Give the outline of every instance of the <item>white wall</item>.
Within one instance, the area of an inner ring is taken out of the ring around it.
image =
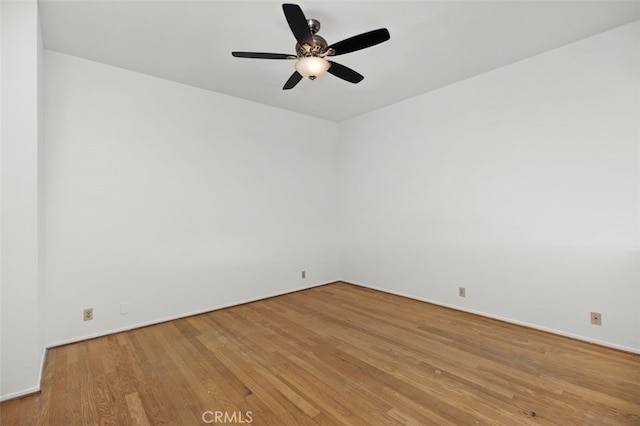
[[[341,124],[341,208],[343,240],[342,271],[345,280],[628,349],[640,350],[639,198],[640,194],[639,129],[640,23],[636,22],[351,120]],[[590,311],[602,312],[603,323],[600,327],[589,325]],[[457,297],[459,286],[466,286],[467,298]]]
[[[46,118],[46,195],[47,343],[51,345],[160,320],[221,307],[340,279],[336,232],[337,124],[331,123],[46,50],[45,60]],[[82,309],[94,307],[94,321],[82,322]],[[120,315],[120,302],[129,302],[129,314]],[[307,279],[301,280],[301,270],[307,271]]]
[[[41,309],[42,268],[43,264],[40,249],[43,233],[42,206],[40,197],[44,163],[39,156],[43,143],[43,133],[40,125],[39,94],[42,87],[39,79],[42,48],[39,31],[37,4],[35,0],[4,1],[1,9],[2,45],[2,105],[1,222],[2,238],[1,293],[0,314],[2,327],[0,345],[0,399],[10,398],[38,390],[44,350]]]

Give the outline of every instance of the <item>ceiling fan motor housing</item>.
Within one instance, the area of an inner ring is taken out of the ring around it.
[[[319,21],[315,19],[308,19],[307,23],[312,34],[312,44],[310,45],[305,42],[302,46],[300,43],[296,43],[296,50],[298,57],[319,56],[326,56],[325,54],[328,48],[328,44],[325,39],[317,34],[321,26]]]

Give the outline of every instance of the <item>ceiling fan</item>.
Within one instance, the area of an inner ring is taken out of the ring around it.
[[[328,56],[337,56],[370,47],[386,41],[390,39],[389,31],[385,28],[377,29],[351,37],[330,45],[322,37],[317,34],[320,28],[320,22],[314,19],[307,19],[299,5],[293,4],[282,4],[283,11],[290,28],[297,41],[295,55],[289,54],[233,51],[232,56],[242,58],[271,59],[283,59],[296,60],[296,70],[285,83],[283,90],[291,89],[304,78],[314,80],[328,72],[335,76],[352,83],[359,83],[364,77],[353,69],[332,61],[324,59]]]

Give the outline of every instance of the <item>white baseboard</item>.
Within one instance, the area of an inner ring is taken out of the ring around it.
[[[336,280],[331,282],[314,284],[295,288],[287,291],[269,294],[262,296],[228,304],[204,308],[204,309],[161,318],[103,331],[97,333],[80,336],[69,339],[52,342],[47,343],[47,348],[53,348],[92,339],[132,330],[175,320],[203,314],[227,308],[283,295],[329,284],[340,281]]]
[[[21,397],[40,392],[40,383],[42,379],[48,349],[100,337],[175,320],[253,302],[296,292],[337,282],[343,282],[361,287],[383,292],[444,307],[455,310],[469,313],[525,327],[606,347],[631,353],[640,354],[640,349],[611,343],[563,331],[492,314],[445,303],[438,301],[407,294],[373,286],[343,280],[333,281],[333,282],[314,284],[297,288],[284,292],[270,294],[236,303],[227,304],[158,319],[135,324],[129,326],[108,330],[93,334],[81,336],[75,338],[49,343],[43,350],[38,385],[5,395],[0,395],[0,402]]]
[[[40,367],[38,377],[37,386],[32,387],[28,388],[18,391],[7,394],[0,395],[0,402],[23,397],[38,393],[41,391],[41,384],[45,365],[46,359],[47,349],[46,346],[43,350],[40,363]]]
[[[444,307],[455,310],[469,313],[533,329],[594,344],[605,347],[636,354],[640,354],[640,349],[616,344],[571,333],[514,319],[454,305],[449,304],[434,300],[420,297],[373,286],[347,281],[343,282],[361,287],[383,292]]]
[[[337,281],[332,282],[312,284],[295,288],[287,291],[269,294],[260,297],[248,299],[240,302],[206,308],[201,310],[194,311],[135,324],[123,327],[102,331],[97,333],[80,336],[69,339],[47,343],[43,350],[39,375],[38,380],[38,386],[31,387],[4,395],[0,395],[0,401],[4,401],[22,397],[41,392],[41,385],[46,359],[48,349],[92,339],[145,327],[187,317],[198,315],[214,311],[257,301],[292,293],[311,288],[330,284]]]
[[[40,386],[36,386],[36,387],[29,388],[15,392],[0,396],[0,401],[5,401],[9,400],[23,397],[38,393],[40,392]]]

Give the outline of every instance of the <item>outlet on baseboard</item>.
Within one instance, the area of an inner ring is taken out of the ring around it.
[[[466,288],[464,287],[459,287],[459,297],[466,297]]]
[[[602,325],[602,315],[599,313],[595,312],[591,312],[591,324],[594,325]]]

